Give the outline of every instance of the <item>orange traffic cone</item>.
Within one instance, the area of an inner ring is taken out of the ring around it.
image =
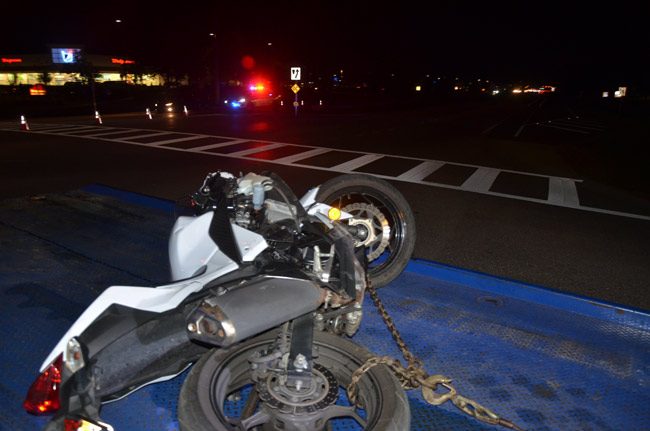
[[[152,116],[151,112],[149,108],[146,108],[146,116],[151,120],[152,118]]]
[[[183,111],[186,117],[187,116],[189,115],[188,109],[186,105],[183,106]]]
[[[24,115],[21,115],[20,118],[20,130],[22,130],[29,131],[30,129],[28,124]]]
[[[102,121],[101,117],[98,111],[95,111],[95,117],[96,123],[100,125],[103,124]]]

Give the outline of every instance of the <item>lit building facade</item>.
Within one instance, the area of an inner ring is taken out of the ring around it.
[[[70,83],[84,82],[80,70],[82,65],[80,61],[81,48],[52,47],[48,54],[0,55],[0,86],[45,84],[51,86],[60,86]],[[164,84],[164,80],[161,75],[152,73],[141,73],[134,59],[101,55],[84,54],[84,64],[91,66],[96,82],[122,82],[150,86],[159,86]]]

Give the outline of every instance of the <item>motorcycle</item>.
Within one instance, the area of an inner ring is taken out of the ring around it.
[[[356,403],[348,402],[344,390],[350,383],[352,375],[372,354],[349,339],[360,327],[365,287],[370,281],[376,288],[387,284],[401,273],[411,256],[415,241],[414,215],[404,197],[386,181],[364,174],[344,174],[311,189],[300,200],[279,176],[271,172],[236,176],[219,171],[208,174],[199,189],[190,197],[195,215],[178,217],[170,234],[169,251],[172,283],[155,287],[111,286],[92,302],[47,356],[25,399],[24,408],[31,414],[55,414],[45,427],[45,431],[113,430],[99,417],[102,404],[121,399],[143,386],[173,378],[191,367],[179,394],[178,417],[181,430],[330,430],[330,420],[349,417],[365,430],[408,430],[411,412],[403,388],[386,366],[373,367],[358,381]]]

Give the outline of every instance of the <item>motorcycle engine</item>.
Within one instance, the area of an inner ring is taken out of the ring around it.
[[[267,176],[251,173],[238,177],[226,172],[217,172],[208,175],[199,191],[192,196],[199,212],[203,212],[225,206],[228,210],[231,221],[241,227],[262,235],[269,245],[262,258],[269,262],[278,262],[294,264],[313,274],[332,290],[332,299],[325,304],[325,309],[316,314],[316,329],[352,336],[359,327],[362,314],[360,302],[351,302],[353,297],[343,302],[338,294],[342,293],[340,286],[340,268],[335,257],[338,253],[330,240],[325,240],[325,235],[302,232],[299,211],[304,212],[297,198],[284,182],[278,176]],[[362,269],[355,269],[356,288],[357,292],[365,290],[365,281]]]

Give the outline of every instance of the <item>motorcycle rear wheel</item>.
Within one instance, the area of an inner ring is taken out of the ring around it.
[[[369,249],[368,255],[369,265],[368,274],[374,287],[382,287],[394,280],[403,271],[411,257],[415,246],[416,236],[415,218],[412,209],[402,194],[393,186],[385,180],[366,174],[345,174],[330,179],[321,185],[316,197],[316,202],[322,202],[340,209],[355,208],[349,212],[362,218],[370,216],[380,235],[382,231],[381,227],[385,220],[390,228],[390,234],[388,242],[380,256],[373,257],[373,251]]]
[[[227,415],[225,403],[234,396],[245,396],[246,386],[251,390],[250,366],[247,360],[252,353],[272,344],[276,337],[278,331],[271,331],[262,335],[225,349],[215,349],[208,352],[194,365],[183,385],[179,396],[178,417],[181,431],[229,431],[237,429],[232,423],[239,418]],[[401,431],[408,430],[410,425],[410,409],[406,395],[398,381],[387,367],[381,365],[372,368],[358,383],[358,396],[365,407],[365,423],[363,427],[356,422],[352,423],[362,429],[378,431]],[[338,382],[339,387],[345,388],[349,383],[351,374],[371,356],[370,352],[358,345],[344,338],[323,332],[314,332],[314,345],[318,355],[314,360],[332,373]],[[276,429],[270,420],[258,429],[269,430]],[[330,429],[331,424],[324,424],[324,429]],[[351,429],[348,422],[345,429]]]

